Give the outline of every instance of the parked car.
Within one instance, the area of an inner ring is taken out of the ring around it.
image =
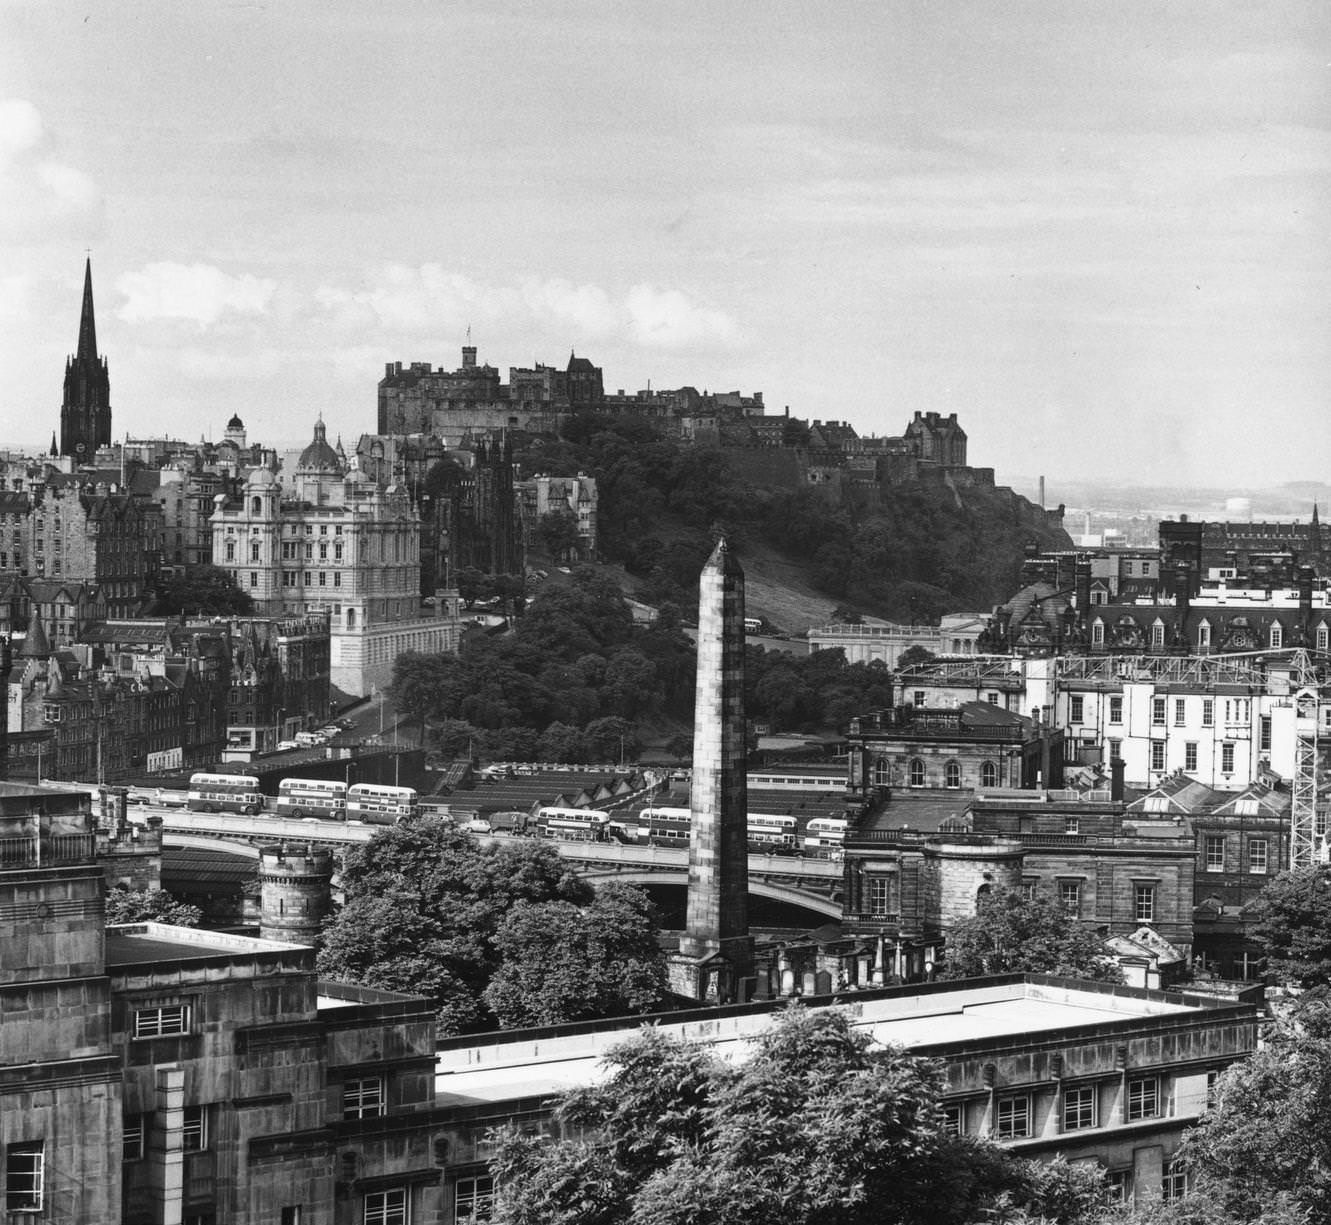
[[[283,740],[278,743],[276,747],[276,751],[287,751],[296,749],[302,746],[295,740]]]

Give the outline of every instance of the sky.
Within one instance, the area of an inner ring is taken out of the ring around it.
[[[0,445],[47,444],[58,419],[65,356],[75,350],[85,250],[91,250],[100,349],[109,358],[115,436],[219,437],[235,412],[256,438],[283,448],[306,441],[318,414],[347,439],[375,428],[376,385],[388,360],[457,367],[469,327],[481,360],[499,367],[564,364],[572,350],[602,366],[607,390],[681,386],[763,393],[769,412],[850,422],[861,434],[900,434],[915,411],[956,412],[970,439],[970,460],[1012,483],[1045,474],[1055,501],[1061,478],[1244,488],[1325,477],[1331,430],[1331,192],[1331,4],[1308,2],[925,0],[684,3],[324,0],[302,3],[0,0]]]

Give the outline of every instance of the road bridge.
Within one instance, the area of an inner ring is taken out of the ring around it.
[[[176,808],[145,806],[135,810],[135,816],[157,815],[163,819],[164,846],[223,850],[245,859],[257,860],[261,844],[307,844],[341,853],[351,846],[367,842],[379,826],[312,818],[298,819],[261,815],[197,812]],[[749,858],[749,894],[804,909],[824,920],[841,918],[842,864],[810,857],[751,854]],[[686,888],[689,852],[684,848],[553,840],[560,855],[575,865],[575,870],[594,884],[613,879],[641,885]],[[507,840],[511,835],[485,835],[492,840]]]

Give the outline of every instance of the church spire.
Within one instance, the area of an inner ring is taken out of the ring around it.
[[[85,277],[77,354],[77,360],[95,363],[98,357],[96,335],[90,260],[88,255],[85,265]]]

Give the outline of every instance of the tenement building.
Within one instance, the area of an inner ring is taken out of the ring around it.
[[[214,1222],[230,1225],[388,1223],[439,1220],[448,1148],[434,1105],[434,1013],[423,999],[316,981],[313,948],[151,923],[106,927],[104,882],[86,794],[0,783],[0,1149],[4,1155],[5,1204],[11,1219],[78,1225]]]
[[[389,683],[393,660],[405,650],[438,651],[455,649],[459,632],[455,603],[446,600],[424,605],[420,593],[420,522],[407,490],[394,482],[382,488],[365,472],[347,470],[320,422],[290,477],[281,482],[270,469],[252,470],[238,496],[218,499],[212,519],[213,563],[229,572],[238,586],[254,598],[257,612],[272,616],[290,613],[324,613],[329,617],[331,684],[347,693],[362,696]]]

